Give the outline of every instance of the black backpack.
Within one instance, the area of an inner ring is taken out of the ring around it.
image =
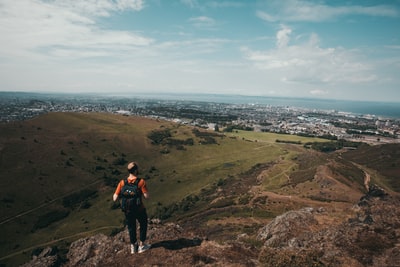
[[[121,195],[121,208],[123,212],[128,213],[138,211],[141,206],[141,191],[138,186],[140,179],[141,178],[137,178],[134,183],[128,183],[127,179],[124,180],[124,185],[121,190],[120,197]]]

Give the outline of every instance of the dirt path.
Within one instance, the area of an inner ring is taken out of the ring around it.
[[[368,193],[369,189],[369,184],[371,179],[369,173],[368,174],[365,170],[364,172],[365,174],[364,181],[364,185]]]
[[[364,172],[364,181],[363,183],[365,188],[368,193],[369,190],[369,186],[371,181],[371,177],[369,173],[365,170],[365,167],[361,165],[354,162],[351,162],[352,164],[360,169]]]

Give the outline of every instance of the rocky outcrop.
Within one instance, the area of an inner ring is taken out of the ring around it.
[[[259,231],[257,238],[260,240],[265,241],[264,245],[270,247],[285,247],[287,246],[292,247],[296,246],[299,237],[310,232],[312,226],[318,224],[317,220],[314,217],[312,213],[316,211],[312,208],[306,208],[296,211],[290,211],[282,215],[278,216],[270,223]]]
[[[277,217],[259,232],[258,239],[265,242],[259,258],[260,262],[269,266],[378,266],[400,266],[400,218],[399,199],[390,196],[382,189],[376,186],[371,186],[369,192],[354,206],[355,216],[336,226],[330,226],[314,231],[312,229],[318,229],[318,224],[314,216],[316,211],[310,208],[297,211],[291,211]]]
[[[75,241],[71,245],[69,251],[67,255],[68,261],[68,266],[98,266],[100,263],[105,264],[109,263],[111,267],[113,264],[113,257],[110,257],[110,255],[117,255],[123,252],[124,249],[126,249],[126,243],[122,242],[121,234],[115,237],[111,237],[101,234],[97,235]]]
[[[130,255],[129,250],[129,241],[127,229],[113,236],[108,236],[100,234],[78,240],[71,244],[66,262],[61,263],[55,254],[49,249],[44,250],[40,255],[34,257],[31,262],[23,266],[39,266],[52,267],[61,265],[65,267],[80,266],[279,266],[344,266],[349,267],[374,266],[400,266],[400,199],[389,195],[382,189],[373,185],[369,190],[352,209],[352,215],[347,217],[335,224],[330,223],[328,219],[332,219],[332,215],[323,208],[305,208],[287,212],[275,218],[259,230],[254,243],[261,242],[262,246],[252,245],[251,237],[243,233],[233,240],[229,240],[222,243],[214,241],[200,235],[194,227],[189,231],[178,224],[153,221],[149,226],[148,236],[153,248],[142,254]]]
[[[21,265],[21,267],[52,267],[59,266],[60,264],[60,259],[55,250],[49,247],[48,247],[44,249],[37,255],[33,256],[31,261],[25,264]]]

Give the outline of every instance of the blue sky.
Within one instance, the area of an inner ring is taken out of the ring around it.
[[[289,0],[82,0],[0,0],[0,91],[91,92],[123,94],[172,92],[177,93],[206,93],[360,100],[387,101],[400,102],[400,0],[319,1]]]

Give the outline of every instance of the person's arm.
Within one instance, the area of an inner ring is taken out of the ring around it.
[[[143,196],[145,199],[149,199],[150,196],[149,195],[148,190],[146,184],[146,183],[142,178],[140,182],[141,184],[141,190],[143,194]]]
[[[114,194],[113,195],[113,200],[114,202],[118,200],[118,197],[121,191],[121,189],[123,185],[122,186],[123,181],[121,180],[118,185],[116,189]]]

